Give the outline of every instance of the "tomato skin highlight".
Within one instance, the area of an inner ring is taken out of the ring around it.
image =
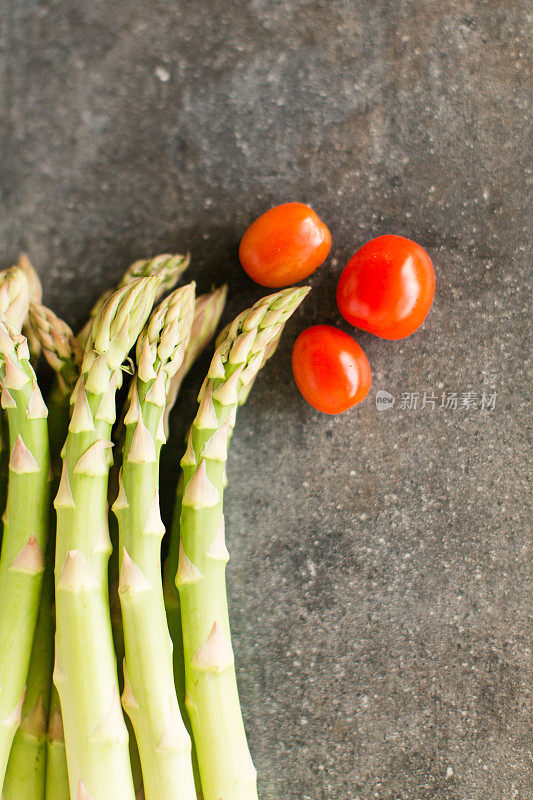
[[[242,267],[251,279],[260,285],[270,288],[280,288],[299,282],[314,272],[326,259],[331,246],[331,234],[327,227],[310,207],[301,203],[286,203],[270,209],[255,220],[245,232],[240,242],[239,257]]]
[[[354,326],[385,339],[394,340],[405,338],[414,332],[426,318],[433,300],[435,287],[435,277],[432,263],[427,253],[416,243],[404,237],[393,235],[385,235],[376,238],[361,247],[350,260],[341,274],[337,288],[337,303],[342,316]]]
[[[328,325],[317,325],[304,330],[296,339],[292,353],[293,374],[298,388],[306,401],[317,410],[330,415],[341,413],[363,400],[369,390],[371,382],[371,373],[369,363],[363,350],[350,336],[341,330]]]

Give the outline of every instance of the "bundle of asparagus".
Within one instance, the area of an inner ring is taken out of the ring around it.
[[[38,278],[27,258],[0,274],[0,358],[3,531],[0,564],[0,785],[3,800],[155,800],[251,800],[257,797],[255,770],[248,750],[238,697],[225,587],[226,550],[223,511],[226,457],[238,406],[244,402],[261,367],[274,352],[285,323],[309,290],[289,288],[263,299],[241,314],[219,335],[181,463],[174,517],[162,570],[161,545],[165,532],[159,509],[159,456],[168,434],[170,413],[185,375],[215,334],[225,303],[226,286],[196,298],[194,283],[174,289],[189,263],[189,257],[165,255],[133,263],[114,291],[107,291],[94,306],[89,321],[77,335],[44,304]],[[36,360],[41,350],[55,376],[45,404],[29,354]],[[130,380],[126,406],[117,424],[116,394],[125,379]],[[135,349],[135,367],[128,354]]]

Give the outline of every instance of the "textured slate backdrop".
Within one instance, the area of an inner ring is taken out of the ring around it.
[[[204,0],[200,2],[4,2],[2,8],[2,99],[0,259],[7,266],[24,248],[44,279],[46,301],[73,324],[81,321],[99,292],[110,285],[133,259],[166,250],[190,249],[200,289],[227,279],[232,287],[227,319],[261,295],[236,266],[236,245],[249,220],[272,204],[291,199],[311,202],[330,226],[335,239],[331,259],[311,280],[315,291],[289,326],[282,345],[241,412],[232,447],[227,507],[231,612],[244,713],[264,800],[511,800],[530,796],[527,754],[526,524],[528,396],[525,379],[529,325],[525,314],[529,238],[526,184],[528,159],[528,30],[526,2],[306,0]],[[434,308],[423,329],[405,342],[389,343],[358,334],[373,367],[373,387],[366,403],[340,418],[326,418],[304,405],[291,380],[290,349],[296,333],[311,322],[341,323],[333,302],[336,279],[347,258],[367,239],[388,231],[415,237],[434,257],[438,284]],[[497,391],[496,410],[402,410],[400,392]],[[188,383],[165,460],[164,491],[168,518],[182,433],[191,415],[205,360]],[[374,404],[377,389],[386,389],[397,398],[394,409],[379,413]]]

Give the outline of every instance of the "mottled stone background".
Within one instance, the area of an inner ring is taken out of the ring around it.
[[[26,249],[43,277],[46,301],[73,324],[82,321],[92,302],[133,259],[162,251],[191,249],[199,289],[228,280],[232,291],[226,319],[261,295],[236,264],[237,241],[249,221],[271,205],[290,199],[310,202],[329,224],[335,239],[330,260],[310,279],[315,291],[289,325],[282,345],[240,413],[229,465],[227,508],[231,613],[243,707],[264,800],[518,800],[529,795],[526,578],[527,568],[528,321],[525,311],[530,261],[527,177],[531,156],[528,122],[528,4],[520,1],[202,0],[198,2],[4,1],[1,11],[1,181],[0,260],[6,266]],[[412,236],[430,252],[437,270],[437,292],[432,312],[421,330],[405,342],[391,343],[357,333],[373,367],[373,387],[364,405],[336,419],[316,414],[299,396],[291,378],[290,351],[295,335],[308,324],[326,321],[349,329],[336,312],[334,292],[340,268],[361,243],[386,231]],[[401,392],[449,392],[497,392],[495,409],[401,409]],[[183,431],[189,420],[206,359],[188,382],[165,459],[164,490],[168,521]],[[393,409],[378,413],[374,395],[384,388],[397,398]]]

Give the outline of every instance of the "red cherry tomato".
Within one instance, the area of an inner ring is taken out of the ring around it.
[[[331,247],[331,235],[327,227],[312,209],[301,203],[287,203],[271,209],[255,220],[243,235],[239,249],[239,259],[244,269],[251,279],[264,287],[279,288],[296,283],[307,277],[325,261]]]
[[[337,301],[339,309],[344,318],[356,327],[386,339],[395,340],[409,336],[422,324],[432,304],[435,285],[433,265],[427,253],[415,242],[397,235],[384,235],[372,240],[359,249],[347,264],[340,277],[337,288]]]
[[[293,374],[299,390],[308,403],[318,410],[328,414],[335,414],[343,412],[363,400],[370,388],[371,376],[369,363],[361,347],[346,333],[329,325],[317,325],[304,330],[297,338],[293,348],[292,357]]]

